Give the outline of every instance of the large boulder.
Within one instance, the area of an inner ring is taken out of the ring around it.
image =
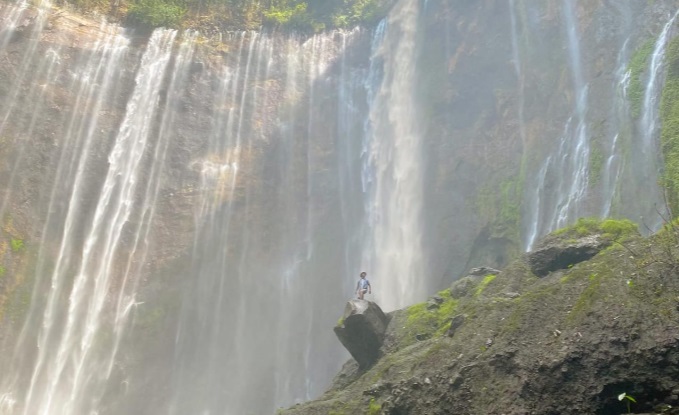
[[[589,235],[578,239],[548,238],[533,251],[527,254],[527,261],[533,273],[537,276],[541,277],[545,276],[551,272],[562,269],[566,269],[576,264],[590,259],[612,243],[610,240],[602,237],[601,235]]]
[[[388,322],[388,318],[377,304],[366,300],[353,299],[348,302],[345,308],[343,317],[334,329],[335,333],[343,345],[350,353],[362,370],[369,367],[379,358],[379,350],[384,340],[384,336]]]

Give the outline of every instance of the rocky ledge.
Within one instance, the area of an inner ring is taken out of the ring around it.
[[[535,275],[536,255],[546,258],[540,248],[520,258],[500,272],[492,269],[473,272],[423,303],[390,313],[375,360],[360,365],[353,359],[347,362],[329,390],[317,400],[295,406],[281,412],[286,415],[369,414],[512,414],[679,414],[679,231],[672,226],[650,238],[643,238],[625,221],[581,221],[575,226],[546,238],[558,266],[548,266],[549,271]],[[586,245],[593,241],[608,241],[597,245],[596,252],[574,257],[558,251]]]

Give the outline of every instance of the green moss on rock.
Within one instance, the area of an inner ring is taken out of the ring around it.
[[[640,46],[634,53],[629,64],[628,69],[630,76],[629,85],[627,91],[627,95],[630,105],[630,109],[633,117],[638,118],[641,114],[644,92],[643,76],[645,71],[648,66],[648,61],[654,49],[654,40],[650,39]]]
[[[477,297],[481,295],[485,289],[496,277],[496,275],[490,274],[492,275],[487,275],[480,283],[477,287],[475,291],[474,296]]]
[[[662,154],[664,158],[664,173],[662,177],[663,186],[667,189],[670,206],[675,213],[679,207],[679,38],[675,38],[669,44],[666,51],[667,77],[663,88],[660,106],[660,115],[662,127],[660,137]]]
[[[368,409],[367,414],[368,415],[377,415],[380,413],[381,409],[381,404],[377,403],[374,398],[371,398]]]
[[[600,234],[605,237],[613,240],[617,240],[639,234],[638,229],[638,225],[627,219],[607,219],[603,220],[596,218],[580,218],[575,224],[568,227],[562,228],[553,232],[550,236],[556,236],[562,238],[578,238],[589,235]]]
[[[455,312],[458,304],[457,300],[452,298],[449,290],[443,290],[437,294],[444,300],[437,308],[428,309],[428,303],[425,302],[414,305],[406,309],[406,318],[401,337],[399,340],[400,347],[404,347],[417,341],[417,337],[439,336],[444,333],[450,320]]]

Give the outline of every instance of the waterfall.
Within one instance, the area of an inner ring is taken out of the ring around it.
[[[381,75],[378,86],[371,85],[374,95],[369,114],[369,147],[365,156],[372,181],[368,186],[369,200],[370,236],[366,244],[365,269],[375,288],[375,299],[387,310],[395,309],[423,298],[426,294],[425,276],[427,271],[423,262],[422,245],[422,199],[424,183],[422,173],[422,137],[419,132],[418,117],[412,106],[416,84],[415,64],[419,6],[417,1],[402,0],[394,7],[384,28],[384,42],[379,43],[372,57],[381,61]],[[382,35],[379,28],[378,37]]]
[[[49,4],[45,2],[38,7],[32,22],[29,35],[31,40],[21,57],[21,61],[13,79],[2,109],[0,109],[0,134],[14,134],[29,138],[37,120],[36,115],[41,113],[39,109],[44,103],[45,86],[51,84],[58,73],[56,69],[59,63],[59,46],[51,47],[45,56],[36,56],[40,35],[47,21]],[[16,4],[6,7],[3,11],[3,19],[4,27],[0,33],[0,51],[6,52],[12,37],[16,35],[19,23],[30,19],[26,15],[28,10],[26,2],[21,1]],[[4,217],[8,208],[7,204],[11,197],[17,181],[17,166],[24,161],[25,139],[19,143],[18,155],[13,159],[12,173],[6,185],[4,198],[0,204],[0,217]],[[21,108],[17,108],[20,94],[26,94],[28,99],[36,108],[29,119],[25,119],[16,113],[21,113]],[[9,129],[8,122],[16,117],[21,117],[21,123],[17,122],[14,126],[16,131]],[[28,88],[27,94],[24,88]]]
[[[374,300],[387,311],[420,301],[478,260],[473,251],[486,230],[474,215],[476,191],[488,179],[518,167],[524,194],[521,241],[502,242],[489,254],[504,258],[503,247],[516,242],[529,250],[540,236],[583,215],[618,213],[614,201],[638,190],[622,190],[633,165],[646,170],[642,185],[656,179],[656,165],[636,154],[655,154],[664,53],[676,14],[664,25],[650,60],[640,130],[647,150],[628,155],[624,150],[631,138],[627,91],[629,54],[636,36],[626,33],[622,48],[598,62],[605,70],[615,65],[613,75],[594,78],[590,58],[600,46],[587,37],[593,28],[576,17],[576,1],[566,0],[557,6],[513,1],[501,5],[473,3],[454,11],[444,2],[400,0],[375,27],[305,35],[263,31],[229,32],[219,46],[193,32],[158,29],[142,37],[110,24],[84,25],[73,15],[21,2],[2,5],[0,37],[0,156],[5,163],[0,168],[0,266],[9,269],[0,284],[0,315],[8,334],[1,337],[0,414],[233,414],[274,412],[276,408],[319,396],[348,357],[330,329],[353,294],[360,270],[369,272]],[[601,144],[605,157],[601,181],[595,191],[589,178],[595,123],[603,113],[612,121]],[[434,275],[431,249],[436,243],[438,251],[457,254],[446,275]],[[613,104],[597,112],[603,78]],[[462,40],[428,38],[434,27]],[[25,250],[7,248],[10,239],[23,237]],[[489,88],[471,85],[490,77]],[[639,215],[636,206],[623,214]]]
[[[319,336],[337,318],[331,310],[320,312],[326,303],[341,304],[348,296],[346,267],[356,266],[356,224],[345,216],[360,208],[360,189],[355,184],[356,138],[349,133],[364,122],[365,112],[351,107],[359,102],[363,85],[361,72],[346,65],[346,48],[362,36],[361,30],[331,32],[303,39],[295,35],[275,36],[267,33],[247,32],[233,34],[234,51],[220,68],[205,155],[191,164],[200,177],[194,217],[196,231],[191,256],[192,279],[184,284],[172,367],[173,395],[169,413],[224,411],[238,415],[255,407],[272,412],[279,404],[308,399],[322,392],[325,380],[338,368],[338,362],[322,357],[328,354],[343,355],[330,333]],[[344,126],[331,119],[343,113]],[[348,234],[354,235],[354,245],[345,242]],[[335,87],[344,92],[329,99]],[[333,347],[324,347],[319,355],[318,341]],[[333,158],[342,154],[343,163]]]
[[[667,216],[663,200],[662,193],[658,183],[658,171],[660,163],[658,137],[658,111],[662,92],[665,50],[670,37],[670,31],[679,13],[679,11],[674,13],[664,26],[654,45],[649,64],[647,81],[644,90],[642,110],[638,128],[641,139],[635,146],[637,155],[633,161],[636,174],[647,184],[639,187],[641,193],[635,195],[653,203],[653,208],[644,210],[641,220],[645,226],[652,230],[658,230]]]
[[[105,369],[98,379],[83,370],[93,370],[92,341],[100,329],[102,304],[105,294],[101,287],[97,298],[84,299],[82,289],[83,279],[72,282],[78,248],[74,247],[83,212],[82,202],[86,169],[90,167],[88,157],[99,119],[100,109],[106,106],[118,81],[116,72],[127,49],[127,39],[118,34],[116,29],[103,24],[99,31],[100,37],[81,55],[80,70],[74,74],[70,89],[76,92],[74,110],[66,125],[64,136],[61,141],[56,180],[49,198],[48,216],[42,234],[41,250],[38,255],[37,278],[50,273],[49,292],[43,309],[40,293],[34,291],[31,309],[17,342],[11,371],[16,377],[4,378],[2,387],[5,395],[13,395],[23,414],[51,413],[55,410],[70,413],[81,411],[100,398],[102,383],[106,378]],[[48,239],[60,240],[56,262],[52,267],[47,267],[49,251]],[[94,271],[96,253],[88,257],[82,255],[80,275]],[[34,322],[40,321],[37,349],[29,342],[29,333],[36,328]],[[22,370],[31,374],[28,383],[18,377]],[[40,116],[42,108],[38,106],[33,109],[33,118]],[[31,370],[26,366],[28,358],[35,355]],[[69,195],[67,207],[62,204],[65,195]],[[92,267],[83,268],[86,260]],[[85,399],[87,393],[93,394]]]
[[[640,122],[640,128],[642,133],[643,151],[649,154],[657,148],[654,142],[656,132],[657,114],[658,106],[659,102],[658,98],[660,93],[659,89],[661,85],[660,79],[663,66],[665,50],[669,37],[670,30],[679,12],[677,12],[672,17],[665,25],[657,40],[656,40],[651,58],[648,79],[644,90],[644,94],[642,114]]]
[[[574,16],[572,0],[564,0],[562,8],[568,49],[568,61],[570,66],[574,96],[573,111],[566,123],[558,145],[551,156],[546,158],[540,169],[541,173],[537,177],[537,181],[529,191],[529,203],[536,205],[528,219],[530,231],[527,238],[526,249],[530,250],[538,237],[565,225],[584,214],[584,201],[588,187],[590,144],[587,122],[588,104],[588,87],[584,80],[577,23]],[[548,189],[543,188],[546,178],[554,184]]]
[[[44,326],[45,332],[39,336],[44,343],[39,345],[40,352],[26,396],[26,407],[23,414],[48,414],[55,410],[65,413],[93,411],[96,406],[90,407],[102,391],[92,397],[86,391],[95,387],[91,374],[101,370],[99,356],[95,355],[93,348],[104,323],[102,314],[109,290],[114,281],[113,264],[120,246],[123,228],[132,213],[133,199],[139,179],[140,163],[149,139],[150,121],[155,111],[157,98],[164,71],[170,56],[171,46],[175,35],[173,31],[157,31],[151,39],[137,76],[137,86],[128,104],[128,109],[108,160],[109,167],[92,221],[85,234],[81,260],[73,268],[75,274],[68,298],[67,313],[57,332],[52,316],[66,307],[57,300],[61,291],[53,288],[48,302]],[[56,288],[65,279],[70,258],[60,254],[52,278],[52,287]],[[66,218],[66,228],[76,217],[74,212]],[[105,382],[107,371],[102,371],[100,382]]]
[[[630,77],[630,72],[627,68],[629,59],[628,53],[629,37],[624,41],[618,54],[614,80],[611,88],[614,93],[610,119],[614,121],[615,126],[611,132],[612,136],[604,152],[606,156],[603,167],[602,188],[602,199],[600,216],[605,218],[610,216],[614,201],[620,184],[621,174],[624,168],[623,157],[620,146],[620,134],[629,134],[629,124],[630,114],[627,99],[627,93]]]
[[[552,222],[552,229],[563,226],[583,214],[582,205],[583,199],[587,190],[589,166],[590,146],[586,120],[587,114],[587,86],[584,82],[583,77],[578,29],[573,13],[573,5],[571,1],[564,0],[564,12],[568,37],[568,46],[575,98],[574,114],[567,124],[562,138],[559,154],[564,155],[560,164],[560,178],[569,178],[570,184],[562,183],[562,187],[557,204],[558,213]],[[574,128],[570,125],[572,120]]]
[[[526,140],[525,121],[525,117],[524,113],[525,109],[525,98],[524,85],[521,56],[519,48],[519,37],[516,18],[515,4],[515,0],[510,0],[509,2],[511,29],[512,58],[518,83],[518,113],[519,131],[522,142],[522,148],[525,149],[527,145]]]

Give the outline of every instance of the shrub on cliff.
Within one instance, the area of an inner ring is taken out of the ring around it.
[[[263,20],[265,24],[279,27],[289,30],[312,32],[317,32],[329,27],[349,27],[357,25],[371,25],[386,15],[389,1],[383,0],[347,0],[330,2],[318,0],[271,0],[269,6],[263,12]]]
[[[186,13],[186,9],[181,6],[174,3],[162,0],[140,0],[130,6],[127,17],[133,24],[143,25],[151,28],[162,27],[167,27],[174,28],[179,27]]]

